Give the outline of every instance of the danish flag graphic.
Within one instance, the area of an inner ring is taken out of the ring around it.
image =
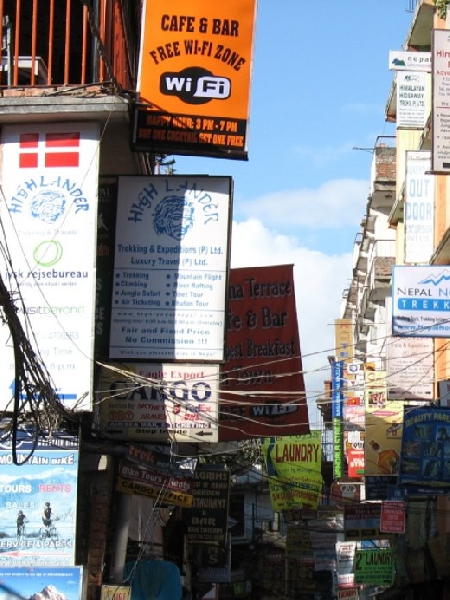
[[[80,132],[67,132],[49,133],[44,134],[40,141],[39,133],[22,133],[19,137],[19,168],[44,168],[79,167]]]

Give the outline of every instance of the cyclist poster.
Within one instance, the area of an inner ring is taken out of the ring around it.
[[[0,567],[20,567],[73,566],[75,561],[76,502],[77,496],[78,456],[78,438],[64,435],[40,436],[36,442],[26,434],[20,434],[15,449],[16,460],[13,460],[12,442],[10,438],[0,438]]]

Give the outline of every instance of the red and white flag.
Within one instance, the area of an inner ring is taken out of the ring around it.
[[[57,168],[78,167],[80,156],[80,132],[72,131],[73,132],[37,133],[21,133],[19,137],[19,168]]]

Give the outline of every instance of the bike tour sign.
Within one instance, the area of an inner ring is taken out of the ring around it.
[[[0,567],[58,567],[73,566],[75,562],[76,505],[77,495],[78,455],[78,441],[77,437],[62,435],[40,436],[37,441],[26,434],[20,434],[14,448],[10,437],[0,439]]]

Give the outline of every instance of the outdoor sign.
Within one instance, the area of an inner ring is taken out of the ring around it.
[[[357,587],[345,587],[337,589],[337,600],[359,600],[360,597],[359,592],[359,588]]]
[[[193,502],[191,508],[183,512],[187,527],[187,542],[194,546],[203,546],[207,549],[203,554],[202,567],[218,567],[225,566],[227,562],[227,532],[228,528],[230,473],[220,465],[202,465],[195,470],[193,482]]]
[[[229,233],[231,214],[231,179],[227,177],[187,176],[131,176],[119,178],[118,200],[115,244],[114,287],[111,312],[110,359],[135,360],[171,360],[219,362],[224,360],[225,308],[229,260]]]
[[[438,381],[438,391],[439,405],[442,407],[450,407],[450,380],[448,379]]]
[[[78,466],[78,439],[62,434],[38,437],[36,446],[34,436],[19,432],[16,450],[18,465],[13,462],[13,449],[11,437],[0,439],[0,567],[48,567],[71,566],[75,565],[75,544]]]
[[[192,506],[193,494],[192,482],[188,479],[166,475],[156,470],[149,467],[142,467],[126,461],[121,461],[119,465],[116,489],[119,492],[131,495],[139,495],[155,499],[163,503],[177,506],[188,507]]]
[[[336,544],[337,568],[336,567],[338,585],[343,586],[349,586],[354,585],[354,575],[353,564],[356,547],[356,542],[352,541],[337,541]]]
[[[132,145],[139,150],[240,159],[247,159],[247,128],[248,124],[253,41],[256,13],[256,0],[230,0],[213,4],[207,0],[191,0],[187,12],[185,0],[171,0],[170,8],[155,0],[147,0],[142,19],[142,39],[137,89],[139,96],[136,109]]]
[[[450,488],[450,409],[442,407],[411,407],[405,406],[400,466],[398,480],[399,485],[412,484],[418,486],[437,488]]]
[[[372,371],[367,369],[366,374],[365,396],[366,416],[366,426],[364,447],[365,451],[365,475],[393,475],[398,472],[401,437],[401,431],[403,416],[403,402],[399,400],[390,400],[387,395],[387,374],[385,370]]]
[[[109,336],[111,317],[111,301],[113,289],[113,280],[111,276],[114,266],[114,235],[116,219],[117,193],[118,182],[117,177],[101,177],[98,189],[97,243],[96,275],[95,350],[95,359],[103,361],[109,356]]]
[[[427,73],[423,72],[410,72],[402,71],[397,73],[396,79],[397,89],[397,127],[420,129],[424,129],[427,119],[427,108],[428,83],[429,77]]]
[[[408,71],[426,71],[430,72],[432,67],[431,62],[431,52],[401,51],[391,50],[393,51],[389,51],[389,69],[397,71],[403,70]]]
[[[344,521],[345,537],[346,541],[351,540],[357,541],[366,540],[380,539],[380,522],[381,508],[380,504],[372,503],[361,503],[356,505],[344,504]]]
[[[434,341],[430,338],[416,337],[388,337],[386,343],[388,395],[389,399],[418,400],[431,402],[434,398]]]
[[[50,566],[48,567],[35,567],[31,568],[17,567],[6,568],[0,566],[0,600],[25,599],[49,598],[56,599],[81,600],[86,597],[86,593],[83,589],[83,567],[79,566],[67,567]],[[120,600],[117,596],[114,600]]]
[[[393,269],[392,302],[392,335],[437,338],[447,338],[450,334],[450,324],[449,320],[450,312],[450,268],[442,265],[412,266],[402,266],[394,265]]]
[[[356,478],[365,476],[365,454],[364,449],[358,449],[348,448],[346,452],[348,468],[348,476]]]
[[[342,403],[343,401],[343,385],[344,361],[337,360],[332,363],[332,411],[333,433],[333,476],[336,478],[343,476],[343,425],[342,421],[343,411]]]
[[[359,584],[370,585],[390,586],[393,584],[395,571],[394,566],[394,557],[392,549],[378,549],[372,549],[356,550],[354,564],[355,578],[355,582]]]
[[[396,533],[400,534],[405,532],[405,502],[385,501],[381,503],[381,508],[380,531],[384,533]]]
[[[432,124],[431,128],[432,136],[432,148],[431,152],[432,162],[432,172],[450,173],[450,82],[448,66],[448,58],[450,51],[450,35],[448,30],[432,29]]]
[[[100,600],[130,600],[131,596],[131,587],[118,585],[101,585],[101,596]]]
[[[292,265],[231,269],[228,299],[226,346],[226,363],[222,366],[219,441],[229,441],[246,439],[250,436],[265,437],[276,435],[297,435],[309,433],[309,423],[301,356]]]
[[[330,498],[334,505],[338,506],[339,508],[343,508],[345,504],[354,504],[359,502],[361,498],[361,480],[353,480],[348,477],[333,480],[330,491]]]
[[[423,263],[428,264],[434,251],[434,221],[435,209],[434,205],[435,183],[435,176],[430,173],[431,165],[431,151],[406,151],[406,168],[404,214],[405,240],[405,263]]]
[[[36,355],[42,359],[54,383],[55,391],[66,408],[91,411],[94,335],[96,230],[97,206],[99,131],[95,124],[66,122],[62,124],[5,125],[2,129],[2,192],[4,200],[0,206],[0,217],[9,254],[0,261],[0,273],[16,308],[24,330],[33,332],[30,343]],[[0,368],[2,387],[0,410],[6,410],[15,387],[14,372],[14,359],[9,328],[3,323],[0,332],[4,352]]]
[[[317,507],[322,493],[323,482],[321,471],[322,452],[321,447],[321,431],[311,431],[310,434],[299,436],[287,436],[263,438],[261,442],[263,454],[269,479],[269,488],[272,506],[275,512],[297,507]]]
[[[184,442],[218,442],[218,401],[219,369],[218,365],[205,364],[161,363],[123,363],[121,369],[103,366],[100,374],[97,400],[99,424],[105,436],[114,438],[145,442],[168,442],[172,440]]]

